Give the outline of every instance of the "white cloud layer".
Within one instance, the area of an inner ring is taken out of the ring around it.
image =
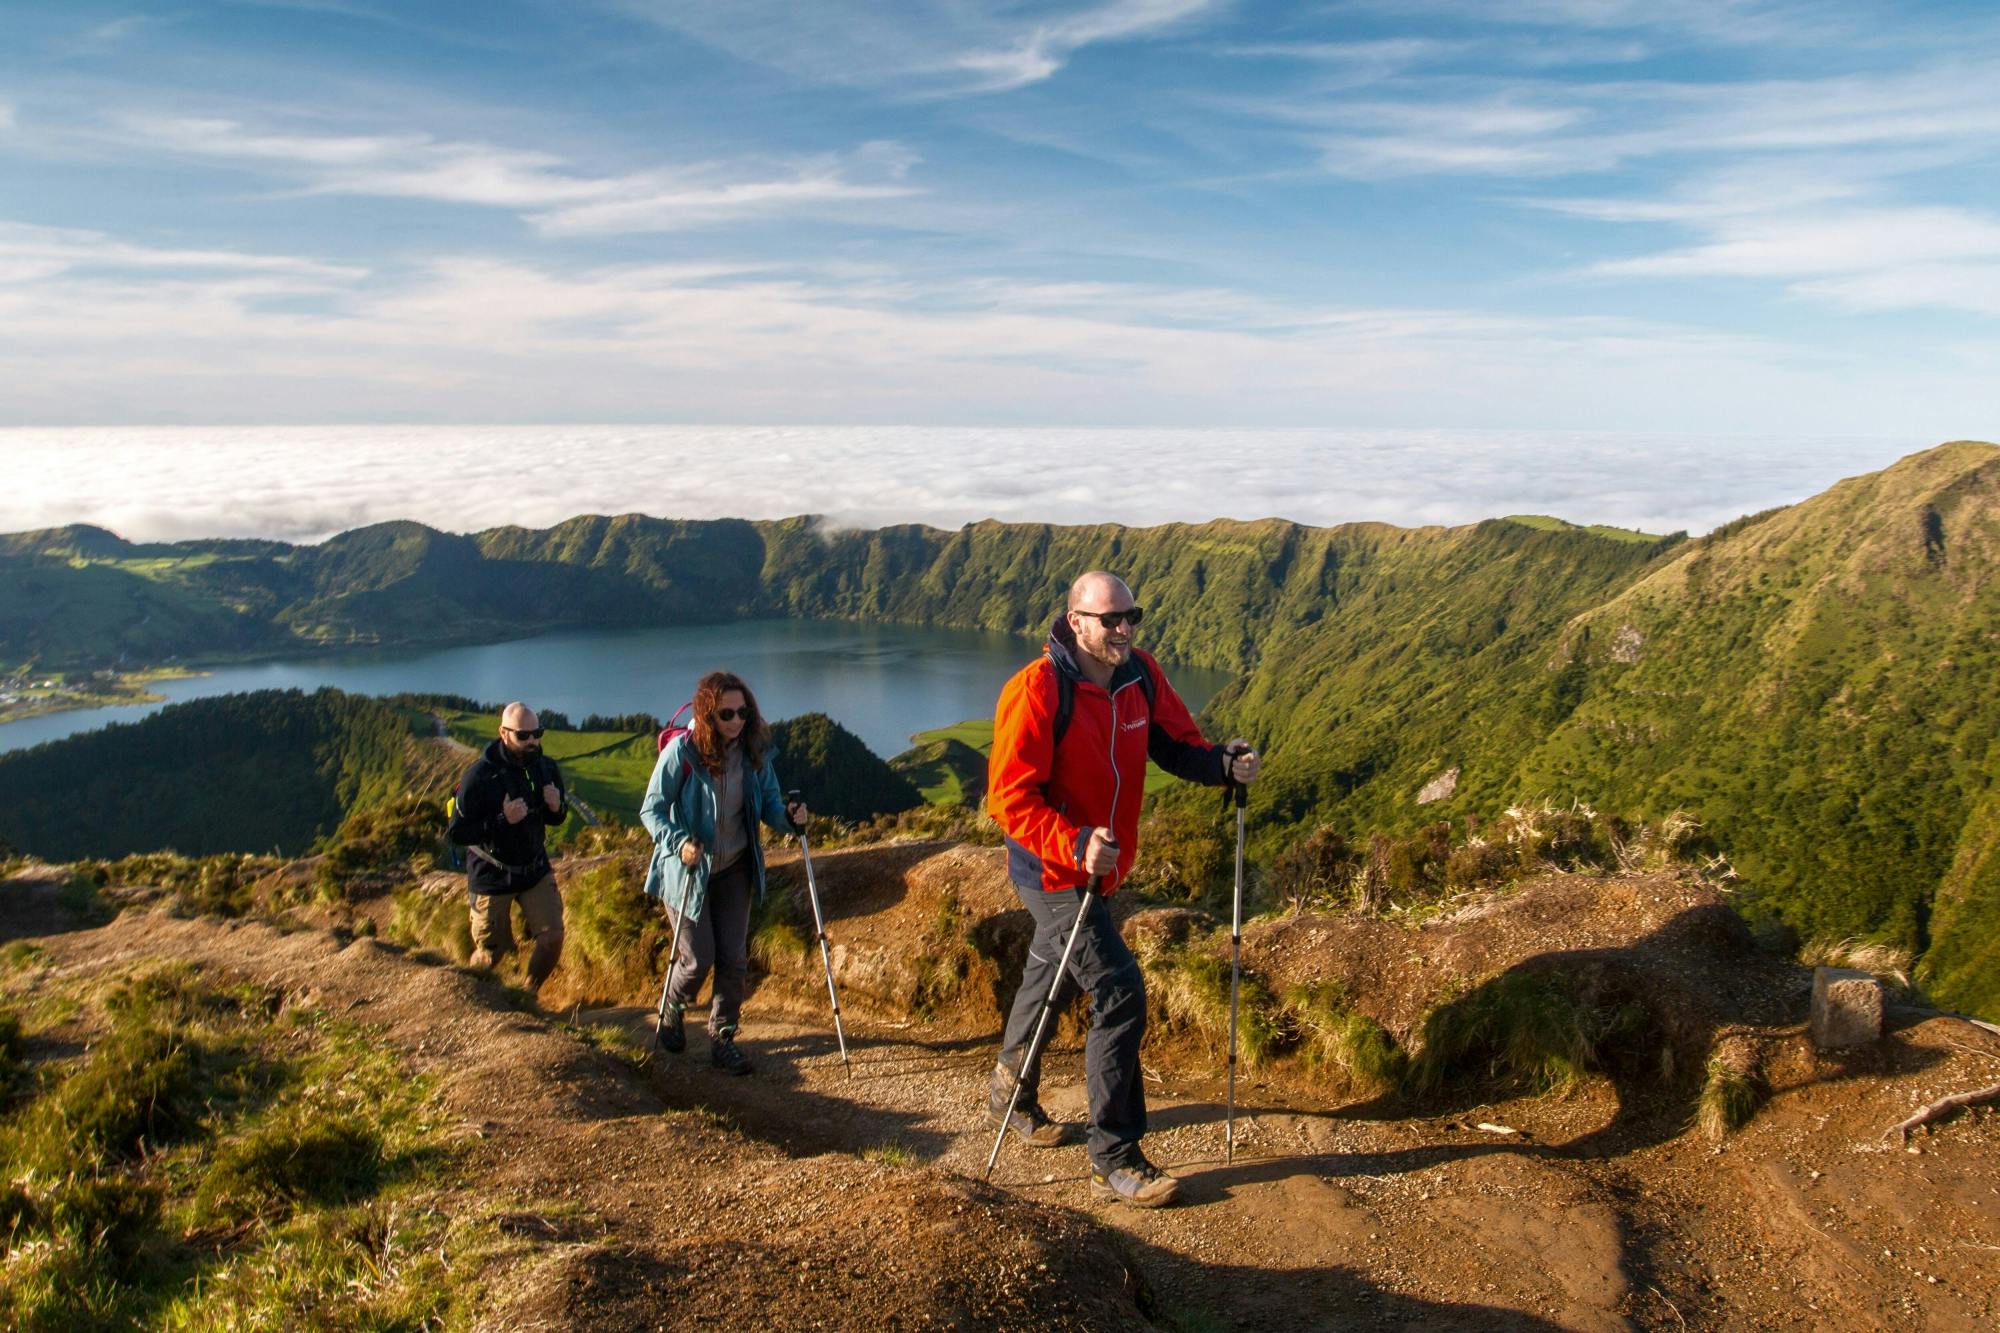
[[[139,540],[225,535],[310,540],[369,522],[408,518],[453,531],[512,524],[543,527],[578,514],[640,512],[681,518],[776,517],[812,512],[849,527],[920,521],[950,528],[975,519],[1134,524],[1280,516],[1318,525],[1371,519],[1404,525],[1455,524],[1523,511],[1660,532],[1701,531],[1741,514],[1805,498],[1844,476],[1875,469],[1933,441],[1502,432],[1146,430],[590,426],[479,428],[100,429],[0,431],[0,532],[90,522]]]

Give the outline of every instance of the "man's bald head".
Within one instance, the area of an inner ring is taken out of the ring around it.
[[[1133,596],[1126,584],[1116,576],[1106,571],[1096,570],[1081,574],[1071,585],[1067,597],[1066,609],[1071,611],[1098,612],[1127,608],[1133,604]]]
[[[500,727],[500,741],[507,751],[523,761],[541,751],[541,741],[538,735],[532,736],[524,733],[537,732],[542,728],[536,712],[523,702],[516,701],[506,705],[501,714]]]
[[[1107,613],[1126,612],[1136,617],[1132,593],[1122,580],[1107,571],[1093,570],[1078,577],[1069,588],[1066,619],[1078,653],[1078,664],[1088,677],[1101,686],[1107,683],[1112,672],[1131,657],[1135,619],[1120,619],[1114,627],[1103,623]]]

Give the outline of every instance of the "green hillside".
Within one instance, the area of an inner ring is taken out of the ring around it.
[[[1992,805],[2000,711],[1991,685],[2000,635],[2000,449],[1967,442],[1941,447],[1667,553],[1637,576],[1535,547],[1533,527],[1488,525],[1466,532],[1459,560],[1434,566],[1435,579],[1380,581],[1210,706],[1215,726],[1243,730],[1265,742],[1273,769],[1255,807],[1269,846],[1293,840],[1302,822],[1323,818],[1352,834],[1491,812],[1528,797],[1572,798],[1649,819],[1691,810],[1732,853],[1759,910],[1778,912],[1808,935],[1873,936],[1917,950],[1941,1000],[1990,1012],[2000,1009],[1993,926],[2000,921],[2000,870]],[[1454,767],[1461,775],[1451,798],[1421,807],[1414,800],[1426,781]]]
[[[916,787],[867,747],[859,738],[823,713],[807,713],[771,724],[779,781],[786,790],[799,789],[814,814],[856,821],[910,809],[924,802]]]
[[[190,856],[238,850],[301,855],[320,837],[333,831],[350,808],[382,802],[403,789],[410,738],[427,721],[392,703],[323,688],[309,695],[296,690],[230,695],[180,704],[143,719],[0,756],[0,839],[47,860],[108,857],[170,848]]]

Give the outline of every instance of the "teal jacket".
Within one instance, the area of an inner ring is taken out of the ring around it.
[[[679,853],[683,844],[692,837],[706,850],[715,847],[717,798],[716,786],[703,766],[690,733],[674,738],[659,755],[640,808],[640,819],[654,841],[654,852],[643,892],[661,901],[668,910],[698,921],[704,913],[711,858],[705,853],[692,868],[682,863]],[[793,832],[772,762],[776,751],[768,747],[760,769],[745,774],[743,823],[747,832],[756,901],[761,901],[765,892],[765,866],[757,827],[760,821],[781,832]]]

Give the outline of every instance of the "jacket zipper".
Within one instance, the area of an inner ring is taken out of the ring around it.
[[[1117,701],[1116,694],[1132,682],[1128,681],[1110,693],[1111,716],[1110,737],[1108,752],[1114,783],[1113,802],[1108,816],[1110,829],[1115,835],[1117,810],[1122,789],[1122,778],[1117,765],[1116,752],[1119,734]]]

